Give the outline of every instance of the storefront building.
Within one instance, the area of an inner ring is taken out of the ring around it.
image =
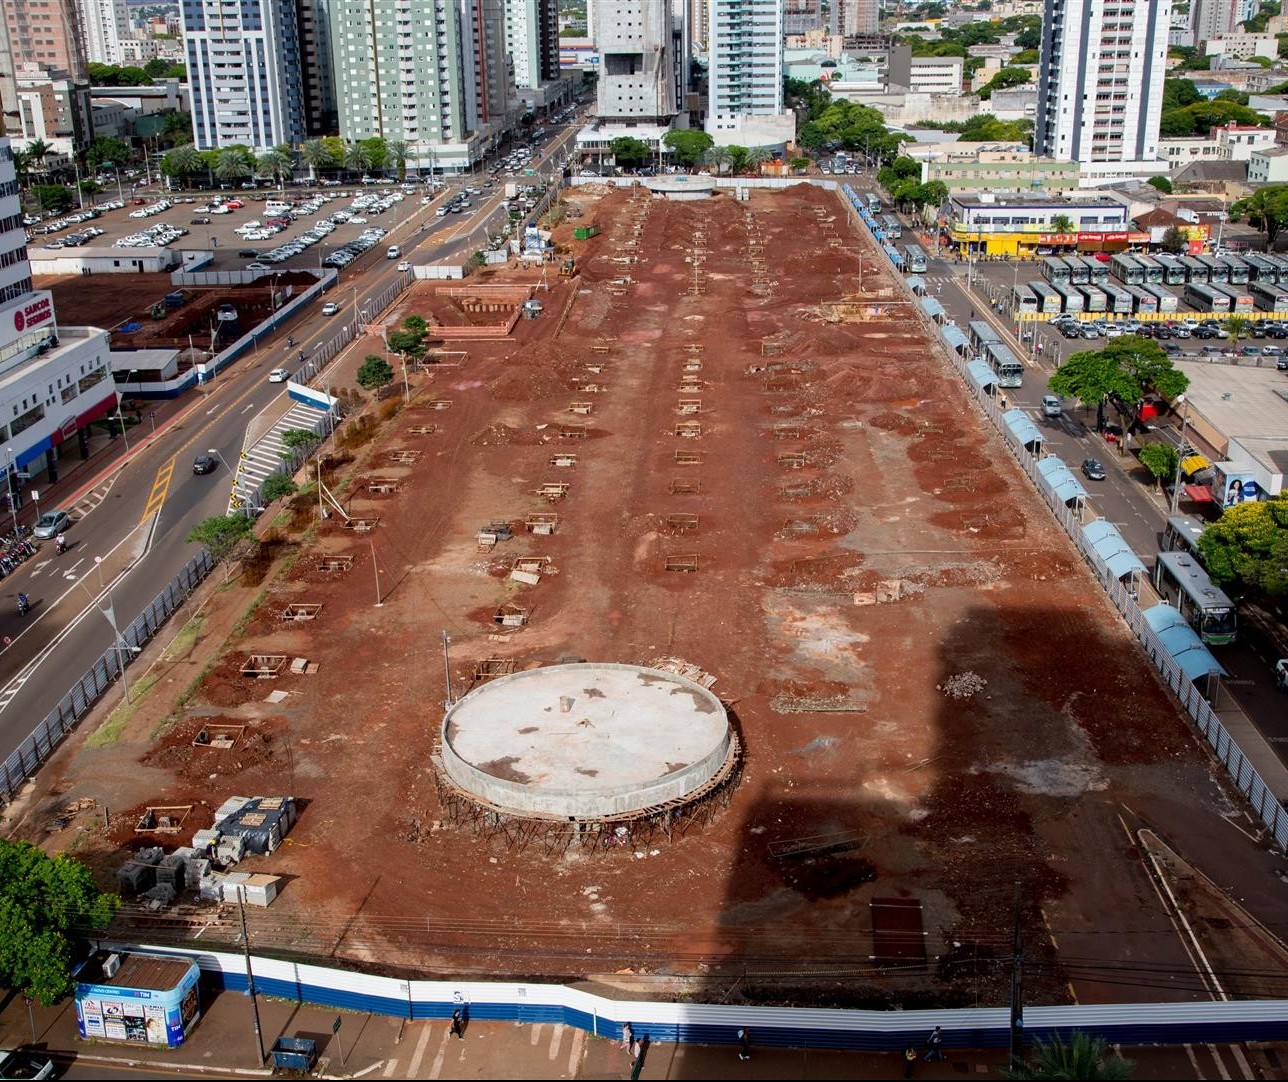
[[[186,958],[156,955],[101,952],[86,962],[77,974],[75,1005],[80,1036],[86,1039],[119,1041],[131,1044],[176,1047],[182,1044],[200,1016],[198,982],[200,970],[196,963]]]

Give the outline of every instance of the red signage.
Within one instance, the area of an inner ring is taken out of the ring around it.
[[[14,310],[14,328],[19,333],[50,321],[53,315],[53,310],[50,296],[46,294],[37,297],[24,306]]]
[[[1104,233],[1102,237],[1103,241],[1108,242],[1127,242],[1129,233],[1125,232]]]

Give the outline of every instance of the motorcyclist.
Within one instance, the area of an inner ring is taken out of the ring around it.
[[[288,335],[287,342],[287,347],[292,349],[295,345],[295,339],[291,336]]]
[[[20,616],[24,616],[30,611],[30,602],[28,596],[24,593],[18,593],[18,607]]]
[[[61,533],[56,536],[56,549],[59,555],[67,552],[67,544],[65,535]]]

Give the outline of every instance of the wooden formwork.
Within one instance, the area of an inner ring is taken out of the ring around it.
[[[592,411],[593,405],[590,401],[572,401],[567,408],[567,412],[577,415],[589,415]]]
[[[557,527],[559,519],[557,514],[549,512],[532,512],[526,516],[524,524],[527,532],[537,535],[549,535],[554,533]]]
[[[587,426],[583,423],[568,423],[566,424],[561,424],[558,434],[560,438],[569,439],[585,439],[588,433]]]
[[[181,806],[147,806],[141,814],[134,827],[135,833],[154,833],[177,834],[183,829],[184,822],[191,812],[194,805],[183,805]]]
[[[703,457],[702,452],[692,451],[676,450],[673,454],[674,462],[679,465],[700,465],[703,461]]]
[[[554,502],[564,498],[568,494],[570,487],[569,483],[559,482],[545,482],[539,486],[536,494],[550,502]]]
[[[701,422],[694,421],[678,422],[674,430],[674,435],[681,438],[695,439],[700,437],[702,433],[702,429]]]
[[[352,530],[358,533],[366,533],[372,531],[379,525],[380,519],[378,518],[351,518],[346,520],[343,524],[344,529]]]
[[[393,462],[402,465],[411,465],[417,463],[423,452],[419,450],[400,449],[388,451],[388,458]]]
[[[448,399],[434,399],[425,403],[426,408],[432,409],[438,411],[446,410],[452,407],[452,400]]]
[[[239,671],[242,675],[257,678],[268,678],[275,677],[285,665],[288,657],[281,655],[253,654],[247,657],[240,667]]]
[[[566,452],[551,455],[547,463],[552,467],[565,468],[575,468],[578,464],[578,455],[574,453]]]
[[[245,731],[246,725],[206,724],[199,731],[191,742],[191,746],[198,749],[205,749],[228,750],[236,746]]]
[[[665,557],[664,570],[671,572],[696,572],[699,568],[699,553],[669,555]]]
[[[807,435],[809,430],[804,424],[797,422],[780,422],[773,425],[773,434],[776,439],[802,439]]]
[[[694,495],[701,493],[701,480],[697,478],[690,479],[680,478],[674,478],[670,481],[669,490],[671,494],[680,495]]]
[[[475,680],[489,679],[514,673],[516,665],[513,659],[491,656],[480,660],[475,663],[473,674]]]
[[[437,426],[429,424],[425,424],[412,427],[408,429],[408,434],[422,436],[435,434],[438,430]]]
[[[394,478],[377,477],[369,480],[366,486],[368,493],[386,495],[397,493],[401,486],[401,480]]]
[[[677,387],[677,392],[683,394],[689,394],[698,393],[703,390],[703,384],[701,380],[692,376],[683,376],[680,381]]]
[[[683,415],[693,415],[703,412],[702,399],[680,399],[677,404],[676,411]]]
[[[525,626],[529,620],[531,609],[508,601],[499,606],[494,613],[493,619],[495,623],[504,627],[516,628]]]
[[[793,469],[797,469],[804,468],[807,464],[807,460],[805,454],[797,452],[788,452],[784,453],[780,453],[777,457],[778,464],[784,468]]]
[[[696,531],[699,526],[699,516],[695,514],[677,514],[667,514],[664,523],[666,529],[673,533],[680,533]]]
[[[330,572],[348,571],[352,568],[354,561],[354,556],[324,556],[319,559],[319,569],[323,571]]]
[[[281,615],[282,619],[299,622],[311,621],[317,617],[323,607],[322,603],[293,603],[286,606]]]
[[[590,351],[595,355],[605,356],[612,352],[613,346],[611,343],[605,343],[601,342],[590,345]]]
[[[682,366],[682,372],[687,373],[695,373],[701,371],[703,366],[701,360],[691,359],[684,362]]]

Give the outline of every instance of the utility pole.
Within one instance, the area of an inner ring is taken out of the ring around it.
[[[1017,1070],[1023,1061],[1023,1014],[1022,985],[1023,951],[1020,900],[1021,883],[1017,880],[1014,885],[1014,920],[1011,997],[1009,1037],[1009,1064],[1012,1071]]]
[[[1179,443],[1177,449],[1177,462],[1169,509],[1169,514],[1173,515],[1177,514],[1182,473],[1182,463],[1185,457],[1186,441],[1186,431],[1188,420],[1189,405],[1185,395],[1180,393],[1177,397],[1177,402],[1183,405],[1182,423]]]
[[[255,988],[244,904],[245,887],[238,885],[238,902],[248,986],[248,993],[252,1001],[253,1023],[259,1057],[257,1066],[262,1068],[265,1058],[262,1031],[258,1009],[257,994]]]

